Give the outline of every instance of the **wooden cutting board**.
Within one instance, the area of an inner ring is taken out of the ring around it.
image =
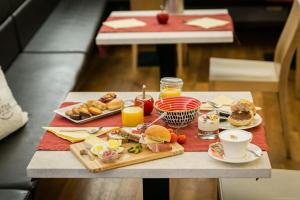
[[[86,147],[84,142],[74,144],[70,145],[70,149],[73,153],[86,168],[91,172],[95,173],[108,170],[126,166],[144,162],[177,155],[184,153],[184,148],[180,144],[176,143],[172,143],[172,150],[170,151],[154,153],[147,148],[148,147],[143,147],[143,151],[138,154],[128,153],[127,150],[132,146],[138,145],[135,143],[127,143],[122,145],[125,149],[120,158],[115,161],[111,163],[104,163],[96,156],[91,153]]]

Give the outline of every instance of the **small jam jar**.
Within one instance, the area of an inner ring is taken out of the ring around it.
[[[182,89],[183,85],[183,83],[182,79],[174,77],[165,77],[160,80],[160,98],[171,97],[181,96]]]

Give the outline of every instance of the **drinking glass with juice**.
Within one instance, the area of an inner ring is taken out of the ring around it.
[[[126,127],[134,127],[138,125],[139,124],[143,124],[144,122],[144,115],[143,102],[137,104],[135,104],[131,106],[125,107],[122,110],[122,125]]]

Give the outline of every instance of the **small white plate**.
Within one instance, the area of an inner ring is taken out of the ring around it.
[[[79,124],[87,122],[104,117],[116,114],[121,112],[121,109],[114,110],[112,111],[108,110],[104,110],[101,115],[94,115],[86,119],[80,120],[75,120],[71,118],[64,113],[69,110],[70,110],[75,107],[79,107],[81,105],[85,103],[78,103],[73,105],[65,107],[55,110],[54,111],[54,112],[71,121]]]
[[[247,151],[245,156],[242,158],[238,159],[226,158],[226,156],[225,156],[222,158],[215,156],[212,152],[210,148],[209,147],[208,154],[209,156],[214,159],[220,161],[228,163],[236,163],[238,164],[251,162],[256,160],[261,157],[259,157],[253,153],[249,151]],[[262,154],[262,150],[257,146],[253,144],[249,144],[248,149],[256,151],[260,151]]]
[[[254,118],[254,122],[253,122],[250,124],[246,126],[235,126],[231,124],[230,123],[230,122],[226,120],[227,121],[220,122],[220,124],[219,128],[222,129],[226,130],[229,129],[248,129],[253,128],[261,124],[262,122],[262,117],[258,114],[256,113],[255,117]]]

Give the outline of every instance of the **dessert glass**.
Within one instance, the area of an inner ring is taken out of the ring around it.
[[[200,113],[198,119],[198,134],[199,138],[207,140],[215,139],[218,137],[219,129],[219,116],[217,112],[215,111],[211,111],[213,112],[205,113]]]

